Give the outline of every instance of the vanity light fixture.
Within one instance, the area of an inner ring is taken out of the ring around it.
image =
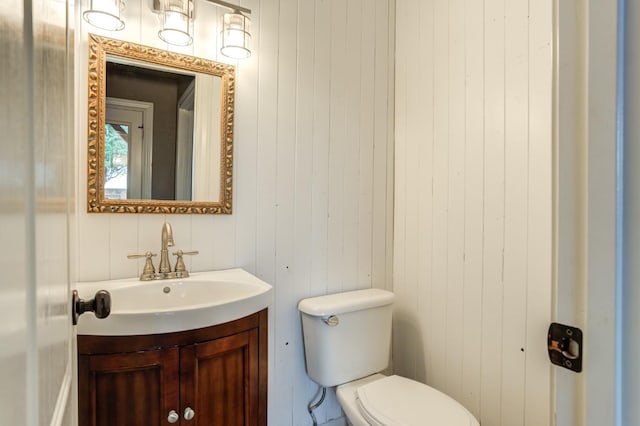
[[[243,7],[218,0],[207,0],[207,1],[231,10],[231,13],[225,13],[222,18],[221,43],[220,51],[223,55],[233,59],[243,59],[248,58],[251,54],[249,46],[251,37],[250,30],[250,19],[247,15],[251,14],[251,10]]]
[[[162,0],[163,5],[161,10],[162,22],[162,28],[158,33],[159,38],[170,44],[180,46],[186,46],[192,44],[191,27],[193,9],[192,8],[193,4],[192,0]]]
[[[124,29],[125,25],[120,16],[125,4],[125,0],[91,0],[91,7],[83,13],[83,18],[90,24],[98,28],[110,31],[118,31]]]

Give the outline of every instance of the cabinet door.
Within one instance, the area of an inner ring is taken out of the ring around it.
[[[86,426],[169,426],[168,417],[170,411],[174,410],[179,414],[179,384],[178,379],[179,351],[176,347],[158,350],[104,355],[83,355],[79,357],[79,425]]]
[[[182,416],[186,408],[194,409],[194,418],[188,421],[182,420],[182,425],[203,426],[255,426],[259,425],[258,412],[259,386],[258,371],[258,329],[253,329],[241,333],[207,342],[183,347],[180,355]]]

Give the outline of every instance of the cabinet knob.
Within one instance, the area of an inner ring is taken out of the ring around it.
[[[177,422],[179,420],[179,416],[175,410],[171,410],[168,415],[167,420],[168,422],[172,424]]]
[[[187,407],[184,412],[184,417],[186,420],[190,420],[194,418],[195,414],[195,412],[191,407]]]

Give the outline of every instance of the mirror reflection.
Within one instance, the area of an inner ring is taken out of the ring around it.
[[[232,196],[234,73],[234,66],[94,35],[89,35],[89,73],[88,212],[146,213],[231,213]]]
[[[105,181],[105,198],[122,199],[192,200],[192,162],[194,125],[194,101],[196,82],[196,76],[113,62],[108,58],[106,66],[106,98],[104,163]],[[178,167],[177,158],[183,159],[183,167]],[[220,98],[218,94],[211,94],[213,100]]]

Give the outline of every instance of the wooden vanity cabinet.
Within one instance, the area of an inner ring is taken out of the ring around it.
[[[158,425],[209,426],[266,426],[267,419],[267,309],[260,312],[229,323],[190,331],[153,335],[127,336],[78,336],[79,422],[80,426],[154,426]],[[173,424],[169,420],[169,415],[173,410],[179,417]],[[187,409],[193,410],[193,418],[184,418]]]

